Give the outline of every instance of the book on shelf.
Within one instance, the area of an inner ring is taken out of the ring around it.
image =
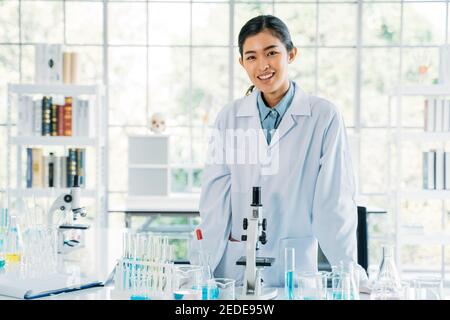
[[[450,100],[443,100],[443,110],[442,127],[442,131],[445,132],[449,132],[450,130]]]
[[[66,84],[73,84],[77,82],[78,78],[78,53],[74,52],[63,52],[63,82]]]
[[[438,190],[443,190],[444,188],[444,177],[445,179],[444,170],[444,151],[439,149],[435,151],[435,189]]]
[[[39,100],[34,100],[33,103],[34,107],[32,111],[35,113],[32,116],[34,121],[33,136],[41,136],[42,134],[42,102]]]
[[[423,188],[426,190],[450,190],[450,152],[447,152],[442,149],[438,150],[432,150],[423,152]]]
[[[35,83],[61,83],[62,77],[62,46],[59,44],[48,44],[43,43],[35,45]]]
[[[33,101],[31,97],[22,95],[17,99],[19,99],[18,104],[18,109],[17,134],[23,136],[29,136],[33,135],[34,124],[33,113],[28,111],[33,107]]]
[[[446,190],[450,190],[450,152],[444,152],[444,163],[445,161],[444,168],[444,176],[445,174],[444,182],[445,188]]]
[[[64,135],[67,136],[72,136],[72,98],[70,97],[65,97],[64,110],[64,122],[63,126],[64,130]]]
[[[31,184],[32,188],[40,188],[44,186],[44,165],[42,149],[38,148],[32,148],[31,157]]]
[[[18,136],[62,136],[85,137],[89,137],[91,133],[90,124],[91,112],[89,104],[89,100],[75,97],[65,97],[62,101],[50,96],[45,96],[41,99],[35,100],[30,96],[26,95],[20,95],[18,101],[17,116],[18,114]]]
[[[86,137],[90,136],[89,122],[90,118],[89,101],[84,99],[74,98],[72,106],[72,126],[73,136]]]
[[[438,98],[426,98],[424,102],[424,132],[450,132],[450,100],[446,99]]]
[[[27,160],[26,183],[27,188],[44,188],[48,187],[63,188],[72,187],[74,184],[76,174],[79,176],[79,187],[86,187],[86,176],[85,171],[86,153],[84,148],[68,148],[68,154],[64,156],[57,156],[51,151],[48,156],[44,155],[42,149],[38,148],[27,148]]]
[[[57,135],[60,136],[64,136],[64,105],[59,105],[61,104],[57,105]]]
[[[432,132],[434,131],[435,111],[435,106],[434,102],[427,98],[425,101],[424,116],[424,127],[426,132]]]
[[[435,111],[434,132],[442,132],[442,128],[443,108],[443,104],[442,104],[444,100],[438,98],[434,99],[435,109]]]
[[[57,105],[53,103],[51,106],[51,121],[50,132],[51,136],[56,136],[58,135],[57,118]]]
[[[50,136],[51,134],[51,112],[52,98],[50,97],[43,97],[42,102],[42,136]]]
[[[435,156],[436,154],[434,150],[429,151],[423,152],[423,188],[429,190],[435,189]]]

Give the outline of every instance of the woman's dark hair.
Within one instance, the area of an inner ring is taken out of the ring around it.
[[[245,24],[241,29],[238,38],[239,51],[242,59],[243,53],[243,47],[244,43],[247,38],[255,35],[265,30],[267,30],[272,33],[272,35],[278,38],[285,46],[289,53],[294,47],[289,31],[286,25],[283,21],[276,17],[271,15],[260,15],[249,20]],[[253,91],[254,86],[251,86],[247,91],[246,96]]]

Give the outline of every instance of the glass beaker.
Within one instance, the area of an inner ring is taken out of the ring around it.
[[[415,292],[414,287],[412,282],[406,281],[401,281],[401,300],[415,300]]]
[[[298,299],[303,300],[321,300],[326,295],[325,290],[326,292],[326,288],[324,285],[323,278],[321,274],[317,272],[297,272],[298,292]]]
[[[443,279],[436,277],[421,277],[413,281],[414,285],[415,293],[415,300],[443,300]]]
[[[331,300],[350,300],[351,298],[351,277],[349,273],[345,272],[340,272],[338,273],[333,275]]]
[[[289,248],[285,248],[285,298],[288,300],[294,300],[294,283],[295,261],[295,248],[291,248],[287,247]]]
[[[321,299],[324,300],[328,300],[328,299],[330,295],[328,291],[328,282],[330,278],[331,280],[331,273],[329,272],[322,271],[318,272],[319,281],[321,282],[321,287],[323,288],[322,297]]]
[[[177,266],[175,270],[174,289],[173,296],[175,300],[202,300],[203,296],[203,287],[206,287],[206,291],[207,289],[207,283],[203,283],[202,278],[203,270],[201,266],[191,265],[184,266]]]
[[[227,278],[214,278],[207,281],[208,295],[208,300],[235,300],[235,280]]]

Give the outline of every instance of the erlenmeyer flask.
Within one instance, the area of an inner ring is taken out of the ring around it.
[[[395,264],[392,246],[383,246],[383,258],[381,262],[377,280],[374,285],[371,295],[371,300],[396,300],[401,299],[401,293],[402,289],[399,275]]]

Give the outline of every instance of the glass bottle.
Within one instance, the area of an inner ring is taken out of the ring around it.
[[[383,246],[383,258],[381,262],[377,279],[372,289],[371,296],[371,300],[396,300],[401,299],[401,293],[402,289],[399,275],[395,264],[393,251],[394,251],[392,246]]]

